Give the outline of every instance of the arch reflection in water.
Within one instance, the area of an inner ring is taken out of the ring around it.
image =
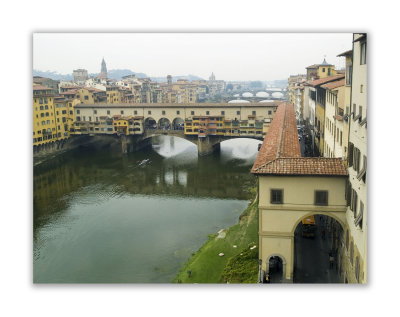
[[[225,164],[233,160],[238,161],[242,161],[238,164],[245,165],[250,165],[254,162],[258,152],[258,145],[262,143],[262,141],[258,140],[242,138],[238,139],[233,139],[225,141],[221,143],[221,162]]]

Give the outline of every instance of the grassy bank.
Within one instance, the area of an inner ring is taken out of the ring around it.
[[[225,237],[217,238],[217,234],[212,234],[208,236],[208,240],[185,264],[174,279],[173,283],[256,283],[258,276],[258,210],[257,187],[251,188],[252,197],[252,201],[240,217],[239,223],[227,229]],[[221,252],[225,256],[218,256]],[[255,246],[252,250],[249,249]]]

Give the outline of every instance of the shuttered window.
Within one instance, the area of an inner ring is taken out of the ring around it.
[[[358,172],[357,179],[360,180],[362,179],[365,184],[366,180],[366,176],[367,162],[367,158],[364,154],[363,159],[363,166],[359,173]]]
[[[271,189],[271,204],[283,204],[283,190],[281,189]]]
[[[360,199],[360,205],[359,212],[357,216],[354,221],[355,225],[360,227],[362,229],[363,212],[364,206],[363,202]]]
[[[324,206],[328,205],[328,191],[317,191],[319,190],[315,191],[315,205],[322,205]]]
[[[348,157],[348,164],[350,168],[353,164],[353,151],[354,147],[353,143],[350,143],[349,141]]]

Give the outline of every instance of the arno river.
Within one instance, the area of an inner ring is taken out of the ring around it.
[[[222,142],[221,152],[207,157],[197,157],[197,148],[192,144],[179,138],[159,137],[157,146],[153,149],[124,155],[116,151],[103,150],[97,151],[84,150],[69,152],[34,168],[33,203],[34,214],[33,243],[33,280],[37,283],[163,283],[171,281],[184,263],[207,239],[207,235],[237,223],[239,215],[247,207],[249,196],[248,189],[254,182],[254,176],[249,172],[257,154],[258,141],[245,139]]]

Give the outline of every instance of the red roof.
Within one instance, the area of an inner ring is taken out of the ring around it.
[[[341,80],[339,80],[328,83],[321,86],[322,88],[329,89],[335,89],[337,88],[345,85],[345,80],[344,78]]]
[[[259,167],[255,173],[266,175],[270,174],[273,175],[291,175],[336,176],[347,176],[347,171],[340,158],[305,157],[300,158],[278,158]]]
[[[342,159],[336,158],[317,158],[301,157],[300,147],[298,137],[294,108],[293,104],[289,103],[282,103],[278,108],[252,168],[251,173],[262,175],[303,175],[326,176],[343,176],[347,175],[347,171],[342,162]]]
[[[52,90],[52,88],[46,87],[47,86],[37,85],[33,85],[33,90]]]
[[[346,76],[343,74],[339,74],[341,75],[330,76],[325,78],[319,79],[312,81],[311,80],[308,84],[312,86],[316,86],[320,85],[337,80],[344,78]]]

